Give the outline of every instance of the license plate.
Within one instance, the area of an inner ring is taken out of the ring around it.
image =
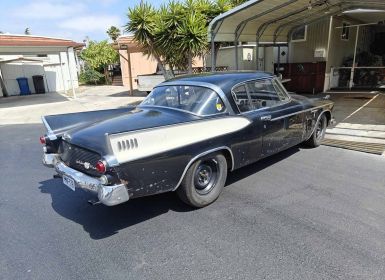
[[[63,175],[63,183],[67,186],[72,190],[75,191],[75,181],[71,178],[67,176]]]

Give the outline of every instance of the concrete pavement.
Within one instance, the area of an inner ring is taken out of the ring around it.
[[[51,93],[35,95],[9,97],[0,99],[0,125],[13,124],[18,124],[41,123],[41,116],[46,115],[67,113],[85,111],[115,108],[140,103],[144,98],[146,94],[139,92],[135,92],[133,96],[129,96],[127,88],[120,86],[84,86],[77,89],[77,99],[73,99],[58,93]]]
[[[226,187],[218,200],[207,208],[195,210],[185,206],[171,193],[136,199],[115,207],[101,205],[91,206],[85,201],[92,198],[89,193],[69,190],[59,179],[52,179],[53,171],[41,165],[42,148],[37,138],[45,131],[42,124],[0,126],[0,153],[3,159],[0,170],[0,278],[8,280],[83,279],[158,279],[209,279],[213,280],[290,279],[334,279],[385,279],[385,174],[385,158],[363,153],[323,146],[313,149],[296,147],[229,174]]]
[[[329,93],[331,96],[331,100],[335,102],[333,113],[337,123],[335,127],[328,128],[325,137],[324,144],[378,154],[383,154],[385,150],[385,94],[380,92],[337,92],[333,93]]]

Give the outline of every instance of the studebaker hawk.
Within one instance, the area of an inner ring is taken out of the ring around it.
[[[260,72],[229,72],[180,77],[158,84],[139,106],[106,110],[55,115],[41,117],[48,133],[39,139],[44,146],[43,164],[55,169],[64,184],[74,191],[79,188],[89,190],[97,195],[98,199],[93,202],[113,206],[134,198],[171,191],[176,191],[179,197],[188,204],[195,207],[203,207],[216,200],[224,187],[228,172],[240,168],[303,142],[312,147],[318,146],[324,137],[326,127],[333,121],[332,114],[333,103],[325,99],[309,99],[303,96],[288,93],[279,80],[271,74]]]

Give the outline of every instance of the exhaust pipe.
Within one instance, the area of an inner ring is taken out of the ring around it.
[[[100,201],[90,200],[88,200],[88,203],[93,206],[94,206],[101,203]]]

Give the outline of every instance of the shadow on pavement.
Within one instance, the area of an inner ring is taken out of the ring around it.
[[[58,214],[83,226],[84,230],[89,233],[91,239],[101,239],[106,238],[115,234],[120,230],[153,218],[168,212],[168,211],[185,212],[195,210],[184,204],[176,197],[175,193],[167,193],[148,197],[138,198],[123,204],[111,207],[100,204],[92,206],[86,202],[96,197],[90,193],[77,189],[75,193],[66,188],[62,183],[60,179],[51,179],[41,182],[39,188],[41,192],[50,194],[52,198],[52,207]]]
[[[83,226],[84,230],[89,233],[91,239],[102,239],[116,234],[120,230],[156,217],[169,211],[182,212],[194,211],[194,209],[186,205],[179,200],[174,192],[170,192],[152,196],[134,199],[123,204],[112,207],[105,206],[101,204],[93,206],[87,203],[88,200],[95,199],[95,196],[85,191],[79,190],[72,192],[63,185],[60,179],[52,179],[40,182],[41,186],[39,188],[42,193],[50,194],[52,199],[52,207],[58,214]],[[290,156],[299,151],[299,148],[295,147],[271,157],[262,160],[254,164],[229,173],[228,179],[226,185],[232,184],[249,176]]]
[[[285,159],[300,151],[300,147],[302,148],[301,144],[300,146],[296,146],[288,149],[277,154],[263,159],[257,162],[247,166],[243,167],[232,172],[228,173],[228,177],[226,182],[226,186],[233,184],[260,171],[279,162],[280,161]]]

